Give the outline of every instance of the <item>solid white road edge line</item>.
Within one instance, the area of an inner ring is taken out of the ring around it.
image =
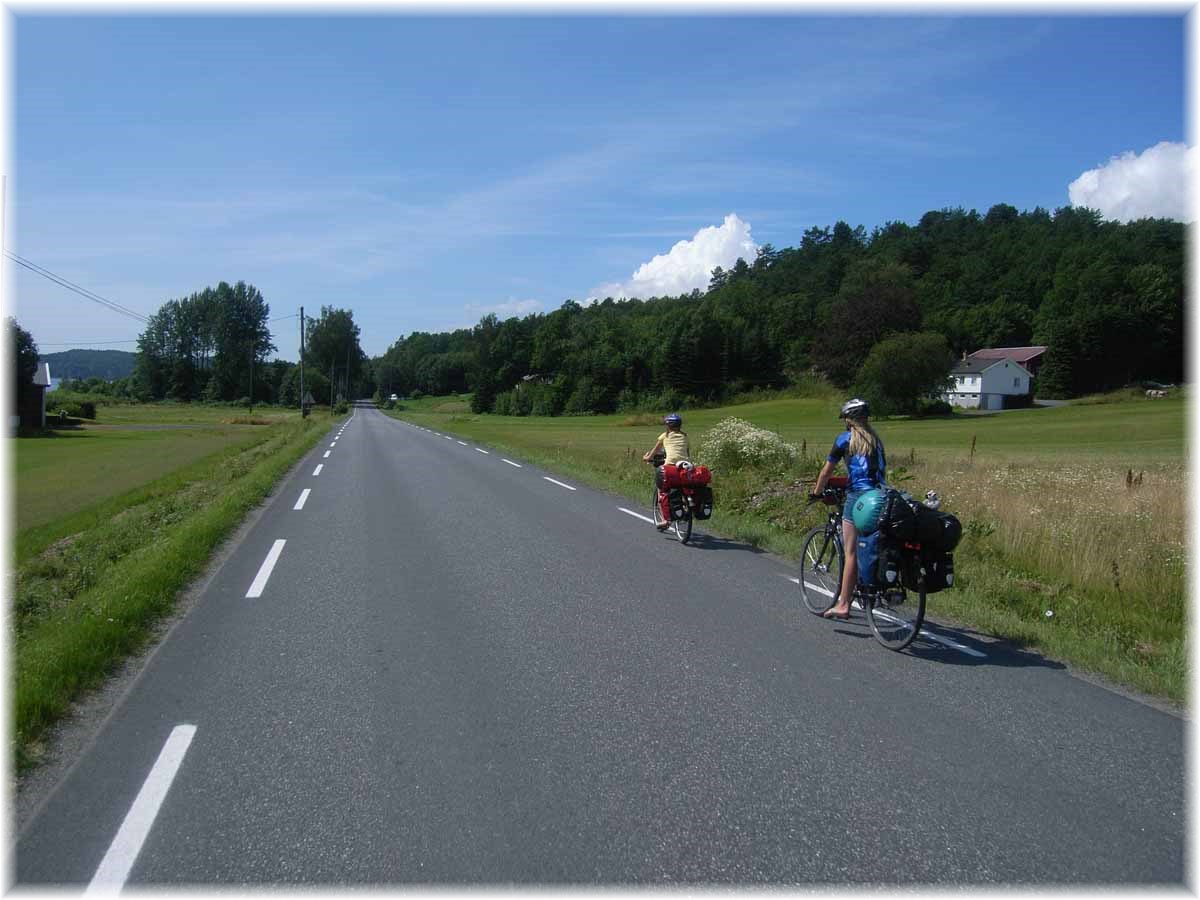
[[[263,591],[286,542],[286,539],[277,539],[268,553],[247,593],[246,598],[259,598]]]
[[[576,490],[576,488],[556,480],[547,476],[543,476],[544,480],[546,480],[569,490],[574,491]]]
[[[332,451],[328,450],[323,454],[323,458],[329,458]]]
[[[651,524],[654,524],[654,520],[651,518],[623,507],[618,507],[619,510],[631,516],[635,517]]]
[[[502,458],[502,461],[510,465],[518,468],[522,468],[523,466],[510,460]]]
[[[85,895],[114,895],[122,889],[149,833],[195,734],[196,726],[182,723],[173,729],[86,890]]]
[[[485,454],[490,454],[490,452],[477,447],[473,448],[478,452]]]
[[[314,477],[319,475],[323,468],[323,463],[317,465],[312,474]]]
[[[295,510],[302,510],[311,491],[312,490],[306,488],[301,493],[299,498],[293,508]]]

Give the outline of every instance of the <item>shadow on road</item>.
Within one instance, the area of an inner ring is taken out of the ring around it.
[[[954,628],[927,622],[922,627],[922,632],[910,646],[901,652],[916,658],[944,664],[974,667],[981,666],[997,666],[1014,668],[1037,667],[1060,670],[1068,668],[1065,664],[1045,657],[1018,644],[1000,640],[968,628]],[[866,638],[874,637],[862,612],[856,612],[851,620],[839,623],[833,630],[835,634],[849,637]]]
[[[761,554],[765,552],[760,548],[750,544],[712,535],[694,532],[688,544],[698,549],[707,550],[732,550],[747,551],[757,554]]]
[[[975,653],[969,653],[921,634],[906,651],[914,657],[948,664],[973,667],[978,666],[997,666],[1014,668],[1037,667],[1061,670],[1068,668],[1065,664],[1045,657],[1034,651],[1026,649],[1015,643],[997,640],[967,628],[955,629],[926,622],[922,630],[960,645]]]

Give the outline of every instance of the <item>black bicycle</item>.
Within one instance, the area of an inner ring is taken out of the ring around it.
[[[802,545],[799,585],[804,604],[814,615],[821,615],[833,605],[839,595],[845,562],[845,554],[842,533],[843,509],[847,494],[845,477],[835,477],[820,497],[811,499],[809,503],[821,502],[831,507],[826,523],[809,530]],[[880,644],[889,649],[899,651],[910,645],[920,631],[924,619],[926,596],[923,577],[919,576],[916,590],[909,592],[900,584],[877,587],[856,583],[852,597],[852,606],[857,605],[864,611],[871,631]]]

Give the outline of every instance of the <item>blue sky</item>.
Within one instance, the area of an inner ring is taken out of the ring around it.
[[[867,228],[948,206],[1065,207],[1073,181],[1095,170],[1088,206],[1127,196],[1126,175],[1155,215],[1183,190],[1178,168],[1160,172],[1148,149],[1185,142],[1185,24],[1183,16],[823,17],[799,14],[762,17],[348,17],[16,16],[14,175],[10,180],[7,246],[25,258],[143,314],[222,279],[255,283],[278,316],[327,304],[352,308],[371,356],[408,332],[470,326],[483,314],[546,311],[601,291],[637,292],[665,273],[679,281],[737,246],[796,246],[805,228],[844,220]],[[49,353],[67,343],[134,338],[140,326],[8,263],[18,319]],[[295,320],[286,320],[275,333],[280,356],[296,359]]]

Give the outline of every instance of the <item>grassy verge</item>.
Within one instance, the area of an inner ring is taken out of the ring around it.
[[[889,450],[892,479],[919,496],[932,487],[964,524],[965,536],[956,553],[957,589],[930,596],[930,614],[936,620],[958,622],[1009,640],[1154,695],[1177,701],[1186,700],[1186,464],[1182,400],[1135,401],[1125,401],[928,420],[898,420],[875,423]],[[804,497],[839,425],[827,401],[787,398],[685,414],[694,454],[706,429],[732,414],[776,432],[805,451],[786,471],[715,471],[716,510],[708,528],[795,560],[804,531],[821,520],[822,512],[804,509]],[[472,416],[431,399],[393,415],[493,445],[594,486],[623,494],[640,507],[649,504],[650,474],[640,458],[661,430],[651,417],[625,415],[549,419]]]
[[[121,659],[143,646],[154,622],[170,611],[180,590],[203,570],[215,548],[270,491],[275,484],[327,431],[329,417],[294,418],[261,433],[253,442],[215,454],[179,472],[50,526],[35,538],[26,535],[26,557],[17,569],[14,590],[15,753],[18,772],[37,762],[41,752],[40,737],[80,693],[99,684]],[[47,546],[50,533],[69,532]]]

